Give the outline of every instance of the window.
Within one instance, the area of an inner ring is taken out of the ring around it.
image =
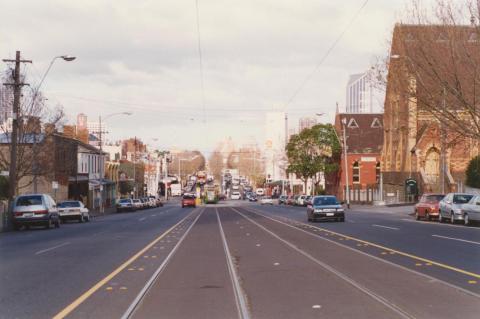
[[[379,183],[380,183],[380,181],[381,167],[380,162],[378,162],[377,161],[375,170],[376,176],[376,182]]]
[[[348,127],[351,128],[357,128],[359,127],[357,123],[354,118],[351,118],[348,124]]]
[[[353,165],[353,175],[352,173],[353,183],[355,184],[359,184],[360,182],[360,169],[358,161],[355,161]]]
[[[381,128],[382,126],[379,119],[378,118],[374,118],[373,122],[372,120],[371,128]]]

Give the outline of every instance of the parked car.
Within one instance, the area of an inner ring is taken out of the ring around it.
[[[304,202],[307,196],[306,195],[302,195],[298,197],[297,201],[297,205],[300,206],[306,206]]]
[[[304,200],[304,205],[305,207],[309,205],[312,205],[313,196],[309,195],[310,196],[306,196],[306,198]]]
[[[184,194],[182,198],[182,203],[181,201],[182,208],[187,207],[191,207],[195,208],[196,206],[195,196],[192,194]]]
[[[293,198],[293,204],[294,206],[298,206],[298,200],[300,196],[301,195],[295,195]]]
[[[464,218],[464,224],[467,225],[473,224],[475,222],[480,222],[480,195],[476,195],[478,196],[473,196],[469,202],[463,205],[462,206],[462,210]]]
[[[55,201],[47,194],[34,194],[32,195],[21,195],[15,198],[13,205],[13,226],[15,230],[18,230],[24,226],[27,228],[40,225],[49,228],[56,227],[56,228],[60,227],[60,219]]]
[[[315,196],[312,201],[312,205],[307,206],[307,217],[308,221],[327,220],[333,220],[343,222],[345,221],[345,217],[344,210],[341,204],[340,204],[335,196]]]
[[[449,193],[440,201],[439,206],[439,220],[442,224],[447,218],[453,224],[459,221],[464,221],[464,218],[462,210],[462,205],[468,203],[472,199],[473,195],[469,194],[461,193]]]
[[[438,219],[439,213],[439,204],[441,200],[446,196],[442,194],[423,194],[419,201],[414,208],[415,216],[417,220],[423,218],[427,220],[431,220],[433,218]]]
[[[286,205],[287,203],[288,196],[286,195],[281,195],[278,200],[279,205],[283,204]]]
[[[294,197],[295,196],[289,196],[287,199],[286,204],[289,205],[294,205],[295,200]]]
[[[136,211],[137,207],[134,202],[133,199],[128,198],[126,199],[120,199],[117,204],[116,207],[116,209],[117,213],[125,211]]]
[[[256,195],[254,194],[250,196],[249,199],[250,202],[257,202],[258,200]]]
[[[266,193],[265,192],[263,188],[257,188],[255,193],[256,193],[257,196],[262,196]]]
[[[58,203],[57,207],[59,216],[61,221],[64,222],[64,221],[74,219],[81,223],[90,221],[89,212],[88,208],[86,208],[82,202],[78,201],[64,201],[59,203]]]
[[[133,199],[133,204],[135,208],[135,210],[140,210],[144,208],[144,204],[140,199],[136,198],[137,199]]]
[[[266,197],[261,198],[260,203],[263,205],[267,204],[272,205],[273,205],[273,201],[272,197],[268,196],[264,196]]]
[[[233,191],[231,195],[231,199],[234,200],[239,200],[241,199],[241,195],[240,192],[236,191]]]
[[[232,185],[232,190],[239,190],[239,185]]]

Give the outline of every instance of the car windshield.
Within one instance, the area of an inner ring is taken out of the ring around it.
[[[194,199],[194,196],[192,195],[185,195],[184,194],[183,199]]]
[[[127,203],[131,203],[131,200],[129,199],[122,199],[118,202],[126,204]]]
[[[141,203],[141,200],[139,199],[134,199],[133,201],[136,203]]]
[[[42,205],[42,196],[22,196],[17,199],[16,206],[25,206]]]
[[[329,197],[318,197],[314,198],[314,200],[313,204],[318,206],[323,205],[337,205],[339,204],[336,198],[331,196]]]
[[[469,202],[473,195],[462,194],[460,195],[454,195],[453,202],[453,203],[458,204],[463,204]]]
[[[61,208],[78,207],[81,207],[80,202],[76,201],[69,201],[67,202],[62,202],[58,204],[58,207]]]
[[[445,196],[443,195],[428,195],[425,200],[426,202],[433,203],[441,201]]]

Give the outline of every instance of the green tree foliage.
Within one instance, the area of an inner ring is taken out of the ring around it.
[[[4,177],[5,176],[0,176],[0,199],[7,199],[8,197],[8,193],[9,185],[8,178]]]
[[[119,190],[121,195],[129,195],[134,189],[134,185],[133,181],[120,181],[119,184]]]
[[[291,137],[286,147],[286,151],[289,163],[287,170],[289,173],[293,173],[304,182],[306,190],[306,185],[308,178],[312,178],[316,186],[319,182],[318,173],[322,173],[326,174],[334,172],[338,170],[338,164],[336,159],[341,152],[341,147],[334,128],[331,124],[318,124],[309,129],[305,129],[301,132]]]
[[[466,184],[471,187],[476,188],[480,188],[480,156],[476,156],[470,161],[466,171]]]

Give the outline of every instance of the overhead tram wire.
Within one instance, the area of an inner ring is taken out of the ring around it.
[[[201,39],[200,26],[200,20],[199,7],[198,0],[195,0],[196,10],[196,15],[197,37],[197,43],[199,59],[200,78],[201,86],[202,99],[203,119],[205,139],[207,140],[207,136],[206,113],[205,95],[204,82],[203,62],[202,49]]]
[[[313,76],[321,66],[323,63],[340,41],[348,30],[352,25],[369,1],[370,0],[365,0],[364,2],[354,15],[346,26],[319,61],[312,71],[308,74],[297,88],[287,102],[284,107],[284,111],[286,112],[287,108],[301,91],[307,83]]]

